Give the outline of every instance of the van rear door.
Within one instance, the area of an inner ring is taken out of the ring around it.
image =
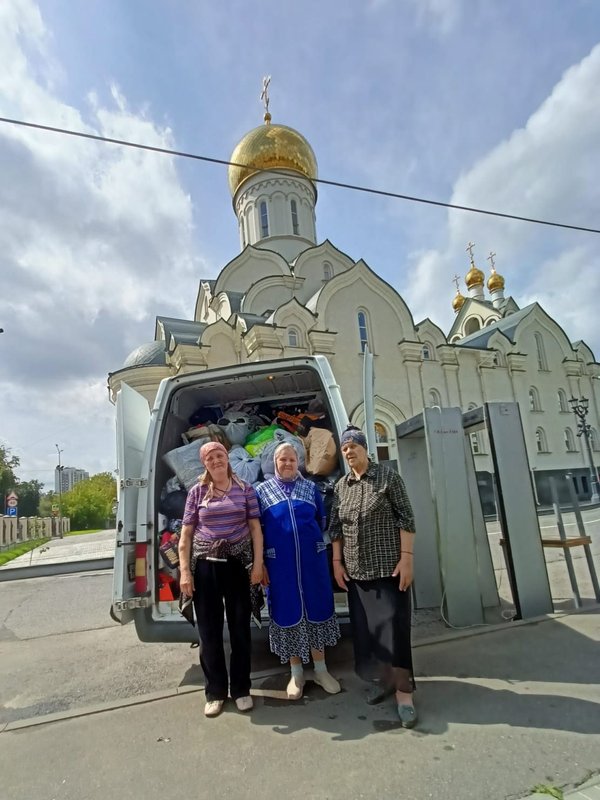
[[[140,488],[147,483],[147,477],[142,476],[142,461],[147,439],[150,420],[150,412],[147,400],[140,394],[123,382],[116,400],[118,477],[118,499],[117,528],[113,580],[113,615],[123,624],[132,620],[137,601],[135,587],[136,557],[135,553],[138,499]]]

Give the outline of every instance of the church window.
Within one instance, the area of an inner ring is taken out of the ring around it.
[[[543,428],[539,427],[536,431],[536,448],[538,453],[544,453],[549,452],[547,440],[545,432]]]
[[[294,327],[290,327],[288,330],[288,346],[293,347],[300,347],[300,335],[298,330]]]
[[[299,225],[298,218],[297,203],[295,199],[292,199],[290,204],[291,214],[292,227],[292,231],[294,235],[299,235]]]
[[[562,413],[568,413],[569,411],[565,390],[559,389],[558,392],[558,399],[559,411]]]
[[[362,354],[365,350],[365,348],[369,346],[368,325],[366,311],[359,311],[357,317],[359,334],[360,346],[360,350]]]
[[[430,344],[427,343],[423,345],[422,350],[422,356],[423,360],[431,360],[432,358],[432,349]]]
[[[542,371],[547,371],[548,369],[546,356],[544,344],[542,337],[540,333],[535,333],[534,335],[536,346],[537,359],[538,369]]]
[[[375,422],[374,429],[375,427],[375,435],[377,455],[379,461],[386,461],[390,460],[389,447],[389,435],[386,427],[380,422]]]
[[[475,317],[471,317],[473,318],[469,318],[465,324],[465,335],[467,336],[476,332],[481,329],[480,321]]]
[[[323,265],[323,278],[325,281],[329,281],[332,277],[332,269],[331,265],[327,262],[326,261]]]
[[[568,426],[564,431],[565,449],[569,452],[573,452],[577,449],[575,444],[575,440],[573,432]]]
[[[542,411],[540,402],[539,393],[536,387],[530,387],[528,396],[529,398],[529,403],[530,411]]]
[[[265,201],[261,201],[260,206],[261,235],[263,239],[269,236],[269,223],[267,205]]]
[[[441,402],[441,397],[439,392],[433,387],[429,392],[428,398],[430,407],[441,407],[442,403]]]

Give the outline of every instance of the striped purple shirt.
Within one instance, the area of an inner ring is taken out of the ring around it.
[[[182,524],[194,526],[194,539],[211,544],[223,542],[233,544],[249,538],[249,519],[259,518],[260,514],[256,493],[253,487],[246,483],[242,489],[234,480],[231,488],[224,496],[216,492],[205,507],[201,504],[208,490],[208,486],[197,483],[189,490]]]

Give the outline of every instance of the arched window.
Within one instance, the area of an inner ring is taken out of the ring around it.
[[[299,235],[299,225],[296,199],[292,199],[290,203],[291,215],[292,227],[292,231],[294,235]]]
[[[269,223],[267,205],[266,201],[261,201],[260,206],[260,213],[261,235],[262,238],[265,238],[269,236]]]
[[[485,327],[490,326],[496,323],[498,320],[497,318],[491,317],[485,323]]]
[[[548,445],[546,436],[545,432],[543,428],[539,427],[536,431],[536,448],[538,453],[544,453],[548,452]]]
[[[538,369],[542,371],[547,371],[548,369],[545,350],[544,343],[542,337],[540,333],[535,333],[534,336],[536,347]]]
[[[432,349],[430,344],[429,343],[425,343],[422,348],[422,356],[423,360],[432,360]]]
[[[561,389],[559,389],[557,394],[559,410],[561,413],[565,413],[569,412],[569,409],[565,391]]]
[[[530,387],[529,392],[529,403],[530,411],[541,411],[541,406],[539,397],[539,393],[536,387]]]
[[[372,348],[370,347],[368,331],[368,323],[366,311],[360,310],[357,316],[359,336],[361,354],[368,345],[372,353]]]
[[[435,388],[431,388],[429,392],[428,397],[428,403],[430,407],[441,407],[442,403],[441,402],[441,397],[439,392]]]
[[[332,278],[333,274],[331,264],[327,263],[329,262],[324,262],[323,267],[323,280],[328,281]]]
[[[293,327],[289,327],[287,333],[288,342],[288,346],[293,347],[300,347],[300,334],[297,328]]]
[[[374,429],[375,427],[375,435],[377,455],[379,461],[386,461],[390,460],[389,447],[389,435],[386,427],[380,422],[375,422]]]
[[[459,341],[460,341],[460,335],[456,335],[452,337],[451,342],[451,343],[455,343]]]
[[[576,451],[575,437],[571,428],[567,427],[564,431],[564,436],[565,448],[567,452],[572,452]]]
[[[467,336],[478,331],[481,327],[480,322],[476,317],[471,317],[473,318],[469,318],[465,324],[465,336]]]
[[[241,232],[242,236],[242,245],[243,249],[245,247],[247,243],[246,228],[246,221],[244,216],[241,216],[240,223]]]

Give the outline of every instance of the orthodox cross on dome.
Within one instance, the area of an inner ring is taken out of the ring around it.
[[[467,246],[466,251],[467,252],[469,252],[470,258],[471,263],[473,263],[473,253],[474,243],[470,241]]]
[[[496,253],[491,251],[487,259],[486,260],[490,261],[492,271],[494,272],[496,271],[494,257],[495,259]]]
[[[456,286],[457,293],[459,293],[460,290],[459,287],[460,276],[457,274],[456,273],[452,280],[452,282],[454,282]]]
[[[269,87],[271,80],[271,75],[263,77],[262,85],[262,89],[260,99],[263,103],[265,111],[264,116],[264,121],[268,124],[271,120],[271,115],[269,111],[269,105],[270,101],[269,94]]]

